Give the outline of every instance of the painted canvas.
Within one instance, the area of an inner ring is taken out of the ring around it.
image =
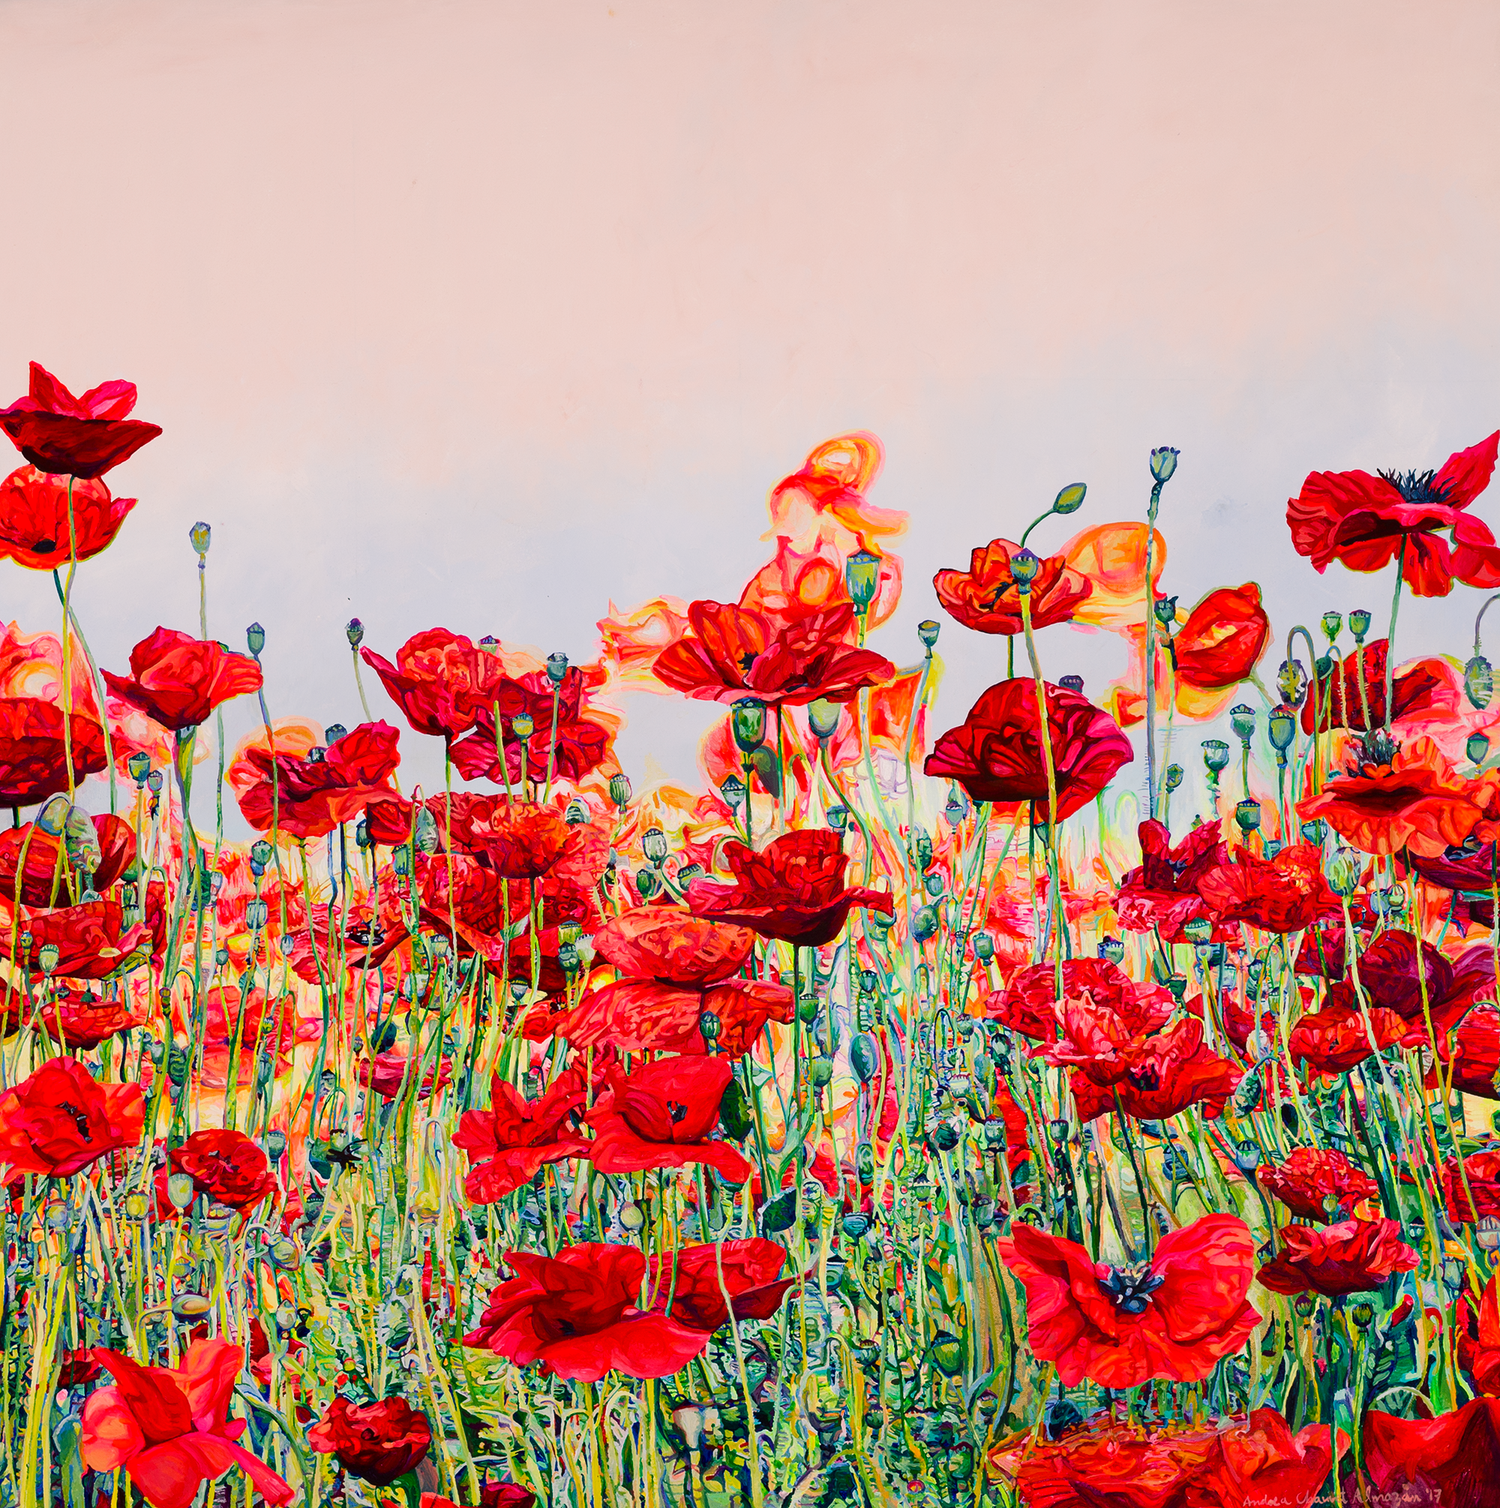
[[[8,217],[0,405],[0,1508],[1500,1508],[1500,885],[1499,514],[1500,9],[1476,0],[1214,6],[1182,0],[680,4],[672,0],[4,0],[0,12]]]

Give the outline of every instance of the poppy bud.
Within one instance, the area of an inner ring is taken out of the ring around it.
[[[1253,735],[1255,724],[1255,710],[1246,704],[1238,704],[1230,709],[1231,729],[1242,742],[1248,744]]]
[[[937,931],[939,924],[938,913],[934,907],[926,905],[913,912],[910,919],[910,929],[912,937],[919,943],[923,943]]]
[[[616,772],[610,778],[608,788],[610,799],[622,810],[629,803],[632,793],[632,786],[628,776],[621,772]]]
[[[192,1202],[195,1196],[195,1189],[192,1177],[185,1173],[172,1173],[167,1180],[167,1191],[170,1202],[179,1210],[185,1210]]]
[[[1298,1294],[1294,1302],[1294,1309],[1298,1316],[1304,1320],[1311,1318],[1317,1308],[1317,1299],[1310,1292],[1303,1292]]]
[[[1373,1306],[1367,1300],[1353,1304],[1348,1311],[1350,1318],[1358,1329],[1362,1331],[1368,1329],[1374,1321],[1375,1313]]]
[[[657,866],[666,858],[668,851],[668,844],[664,833],[658,826],[647,830],[642,839],[642,848],[647,860]]]
[[[659,877],[653,869],[643,868],[636,873],[635,880],[636,888],[643,902],[649,901],[656,892],[659,885]]]
[[[1473,708],[1485,709],[1493,696],[1493,670],[1489,660],[1477,654],[1466,663],[1464,670],[1465,693]]]
[[[531,714],[523,711],[515,715],[512,719],[512,731],[519,740],[528,740],[534,732],[534,720]]]
[[[746,788],[744,782],[732,775],[720,785],[720,793],[726,804],[732,812],[737,811],[744,800]]]
[[[1327,877],[1330,887],[1336,895],[1346,898],[1355,892],[1363,867],[1359,853],[1351,848],[1339,847],[1327,864]]]
[[[211,528],[209,524],[199,520],[190,528],[189,535],[192,548],[201,557],[205,556],[210,547],[211,539]]]
[[[151,768],[150,755],[144,751],[136,751],[131,754],[127,761],[127,769],[130,775],[135,781],[138,787],[143,787]]]
[[[436,819],[430,810],[424,807],[418,809],[414,823],[413,842],[416,848],[429,856],[438,850],[440,840]]]
[[[954,785],[951,789],[943,813],[951,825],[956,827],[969,815],[970,803],[967,794],[963,792],[961,787]]]
[[[1322,615],[1321,624],[1324,634],[1330,642],[1337,639],[1342,629],[1343,623],[1342,615],[1338,611],[1329,610]]]
[[[348,621],[345,631],[346,637],[352,648],[358,648],[362,642],[364,635],[364,626],[361,620],[356,617]]]
[[[1206,944],[1210,939],[1213,931],[1213,923],[1206,917],[1198,916],[1190,919],[1183,924],[1181,930],[1185,938],[1190,942],[1196,945]]]
[[[873,600],[878,589],[880,566],[880,557],[866,550],[861,550],[847,558],[845,570],[846,589],[857,613],[863,613]]]
[[[678,867],[676,878],[679,888],[685,888],[695,879],[702,877],[705,873],[704,867],[697,863],[689,863]]]
[[[163,787],[164,779],[162,771],[153,769],[147,777],[147,786],[154,795],[159,795]]]
[[[327,752],[325,746],[313,746],[307,751],[306,758],[309,763],[320,763],[325,761]]]
[[[247,646],[251,655],[258,659],[264,647],[265,641],[265,629],[257,622],[249,626],[246,631]]]
[[[1066,516],[1078,511],[1085,499],[1087,488],[1085,483],[1068,484],[1057,495],[1051,511],[1056,514]]]
[[[732,733],[736,745],[743,754],[751,755],[765,743],[766,711],[765,703],[758,698],[746,697],[732,703],[730,716]]]
[[[1059,678],[1059,686],[1075,694],[1082,695],[1084,687],[1084,678],[1076,674],[1068,674]]]
[[[1158,622],[1164,627],[1170,626],[1176,621],[1177,611],[1177,596],[1156,598],[1153,603],[1153,612]]]
[[[555,652],[548,655],[546,661],[546,670],[549,678],[555,686],[560,685],[567,673],[569,662],[566,654],[559,652]]]
[[[982,964],[987,964],[994,954],[995,948],[993,936],[987,931],[979,931],[974,934],[972,941],[973,952],[976,959]]]
[[[918,632],[919,638],[926,649],[930,651],[938,640],[941,625],[935,620],[924,620],[918,624]]]
[[[1227,743],[1221,740],[1213,739],[1202,742],[1202,748],[1204,763],[1211,777],[1215,777],[1226,768],[1229,760],[1229,749]]]
[[[1306,842],[1320,846],[1325,842],[1329,830],[1327,824],[1320,818],[1312,821],[1302,823],[1300,829],[1301,835]]]
[[[829,826],[833,831],[841,833],[846,830],[849,813],[847,808],[841,805],[836,805],[827,809],[826,818]]]
[[[947,882],[941,874],[936,872],[929,872],[923,878],[922,885],[929,898],[935,901],[942,895],[946,887]]]
[[[137,1191],[126,1195],[124,1201],[125,1215],[134,1220],[142,1220],[146,1217],[149,1206],[145,1195]]]
[[[1269,715],[1267,729],[1270,741],[1274,749],[1280,754],[1285,752],[1294,740],[1296,732],[1296,721],[1292,709],[1285,704],[1272,710]]]
[[[1362,643],[1370,628],[1372,621],[1372,614],[1367,610],[1354,610],[1349,614],[1348,624],[1357,644]]]
[[[564,814],[564,820],[570,826],[577,826],[587,823],[589,819],[589,813],[587,807],[582,801],[575,797],[569,801]]]
[[[1299,660],[1282,661],[1277,674],[1278,685],[1284,702],[1290,707],[1300,708],[1306,696],[1308,685],[1308,677],[1305,668]]]
[[[279,1130],[273,1129],[265,1132],[262,1141],[263,1147],[271,1161],[278,1161],[285,1152],[288,1143],[286,1134]]]
[[[51,798],[41,809],[36,820],[36,825],[49,836],[56,837],[63,833],[71,810],[71,804],[65,796],[58,795]]]
[[[1156,482],[1164,483],[1170,479],[1175,471],[1180,450],[1170,447],[1157,447],[1150,452],[1150,462],[1151,474]]]
[[[576,975],[580,966],[580,955],[575,943],[561,943],[557,951],[557,962],[567,976]]]
[[[1500,1248],[1500,1219],[1491,1216],[1480,1219],[1475,1226],[1475,1242],[1483,1250],[1494,1252]]]
[[[1124,959],[1126,950],[1123,941],[1118,938],[1110,936],[1102,939],[1098,946],[1098,956],[1102,959],[1111,963],[1117,965]]]
[[[1466,741],[1465,748],[1466,755],[1473,764],[1478,764],[1482,763],[1487,753],[1489,745],[1489,738],[1482,731],[1470,734]]]
[[[815,736],[824,742],[831,738],[838,729],[843,713],[843,707],[839,703],[820,698],[808,704],[807,710],[810,727]]]
[[[1246,799],[1237,803],[1235,810],[1235,819],[1243,834],[1248,837],[1249,833],[1259,829],[1261,822],[1261,807],[1258,801]]]
[[[1023,549],[1013,556],[1010,561],[1012,577],[1021,593],[1029,593],[1030,585],[1040,571],[1041,559],[1028,549]]]
[[[336,723],[325,728],[325,745],[331,746],[346,735],[348,731],[344,725]]]
[[[1173,792],[1181,786],[1184,778],[1184,770],[1179,764],[1173,763],[1168,765],[1164,773],[1165,788],[1168,793]]]
[[[57,967],[60,959],[60,950],[57,944],[49,942],[42,945],[38,953],[38,963],[44,973],[50,976]]]

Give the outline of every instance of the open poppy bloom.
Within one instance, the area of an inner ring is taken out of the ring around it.
[[[1301,726],[1305,735],[1340,728],[1363,732],[1386,725],[1386,696],[1385,683],[1388,640],[1382,637],[1346,654],[1341,662],[1318,661],[1316,685],[1309,687],[1301,708]],[[1444,685],[1432,662],[1419,661],[1393,676],[1393,722],[1431,710]]]
[[[169,1152],[172,1171],[189,1174],[197,1193],[235,1210],[243,1212],[257,1205],[277,1188],[277,1180],[261,1147],[241,1132],[227,1129],[207,1129],[191,1133],[180,1146]]]
[[[102,893],[116,882],[136,857],[136,837],[128,822],[111,814],[91,817],[95,841],[91,851],[97,862],[81,884],[75,877],[66,850],[59,856],[60,840],[33,823],[0,832],[0,900],[37,907],[66,905],[89,887]]]
[[[1301,1016],[1289,1034],[1288,1047],[1294,1061],[1305,1061],[1316,1073],[1337,1074],[1347,1072],[1380,1051],[1403,1040],[1408,1026],[1395,1012],[1377,1006],[1368,1009],[1368,1016],[1353,1005],[1333,1002]]]
[[[926,774],[956,780],[975,802],[1035,802],[1039,820],[1048,816],[1048,786],[1040,735],[1035,681],[1016,677],[993,685],[978,699],[962,725],[939,736],[923,767]],[[1074,692],[1048,684],[1046,688],[1047,717],[1058,806],[1055,820],[1062,821],[1098,796],[1121,767],[1135,757],[1129,740],[1110,716]]]
[[[1162,1032],[1135,1037],[1125,1043],[1111,1044],[1107,1071],[1108,1083],[1097,1082],[1107,1073],[1097,1068],[1093,1075],[1076,1065],[1069,1078],[1079,1119],[1088,1121],[1117,1109],[1141,1119],[1160,1120],[1177,1114],[1191,1105],[1199,1105],[1204,1118],[1218,1118],[1242,1075],[1231,1061],[1220,1057],[1204,1042],[1202,1021],[1189,1018],[1179,1019]]]
[[[1284,1204],[1294,1217],[1321,1222],[1329,1220],[1333,1210],[1340,1206],[1349,1207],[1379,1198],[1378,1185],[1341,1152],[1305,1146],[1293,1148],[1283,1163],[1261,1165],[1256,1171],[1257,1179],[1266,1192]]]
[[[1412,1500],[1436,1504],[1438,1508],[1483,1508],[1494,1500],[1495,1483],[1500,1480],[1500,1399],[1481,1396],[1455,1410],[1429,1419],[1408,1419],[1373,1409],[1365,1413],[1362,1440],[1366,1468],[1376,1488],[1383,1492],[1398,1484],[1423,1484],[1436,1493]]]
[[[357,725],[328,745],[306,743],[307,732],[300,728],[278,728],[274,754],[268,745],[264,728],[241,744],[225,772],[245,820],[262,833],[276,830],[298,839],[319,838],[360,817],[372,799],[394,794],[389,781],[399,764],[398,730],[384,721]]]
[[[573,831],[557,809],[503,795],[487,797],[468,792],[430,799],[428,807],[437,819],[439,832],[456,849],[482,860],[486,867],[505,880],[537,879],[553,868],[568,846]]]
[[[706,1349],[711,1332],[638,1307],[648,1259],[638,1248],[609,1243],[584,1242],[561,1248],[555,1258],[515,1250],[505,1256],[516,1275],[495,1288],[477,1328],[464,1337],[464,1344],[490,1350],[522,1367],[539,1361],[543,1374],[596,1382],[612,1369],[637,1378],[669,1377]]]
[[[432,628],[415,635],[399,648],[394,665],[367,647],[360,650],[361,657],[377,674],[415,732],[453,739],[473,728],[481,711],[489,709],[505,677],[500,661],[466,637],[441,628]]]
[[[131,652],[129,678],[102,671],[107,687],[122,703],[139,711],[168,730],[180,731],[202,725],[221,703],[261,688],[262,674],[259,664],[247,655],[229,651],[215,641],[200,640],[183,632],[158,627],[148,638],[138,643]]]
[[[940,569],[932,580],[940,603],[957,622],[983,633],[1013,636],[1024,630],[1018,587],[1012,576],[1012,559],[1023,547],[1001,537],[972,550],[969,570]],[[1075,608],[1091,595],[1092,583],[1061,554],[1043,559],[1030,586],[1030,613],[1033,629],[1071,620]]]
[[[373,1059],[361,1058],[358,1063],[357,1076],[361,1085],[371,1088],[385,1100],[391,1101],[407,1091],[413,1091],[416,1101],[427,1100],[451,1081],[452,1067],[451,1059],[443,1057],[435,1065],[424,1061],[420,1067],[421,1077],[418,1081],[409,1056],[397,1048],[375,1055]]]
[[[1283,848],[1269,861],[1242,849],[1226,855],[1223,861],[1203,870],[1196,878],[1197,891],[1220,923],[1246,922],[1263,930],[1283,934],[1302,931],[1323,917],[1341,915],[1341,905],[1324,876],[1322,849],[1312,844],[1298,843]]]
[[[68,718],[65,738],[63,709],[51,700],[28,697],[0,699],[0,806],[20,807],[40,802],[79,783],[86,775],[104,770],[107,764],[101,727],[95,718],[75,711]]]
[[[1486,1002],[1470,1010],[1452,1033],[1440,1035],[1438,1039],[1438,1057],[1445,1079],[1451,1074],[1452,1090],[1493,1100],[1500,1099],[1500,1087],[1496,1084],[1500,1073],[1500,1010]]]
[[[153,1508],[191,1508],[204,1481],[213,1481],[238,1465],[269,1504],[290,1504],[296,1495],[291,1485],[236,1442],[246,1429],[245,1421],[228,1422],[228,1406],[246,1359],[241,1347],[227,1339],[196,1339],[187,1348],[180,1368],[143,1367],[117,1351],[95,1348],[91,1355],[115,1377],[115,1384],[94,1389],[82,1406],[81,1450],[85,1465],[98,1472],[123,1469]]]
[[[320,1420],[308,1430],[308,1442],[316,1452],[335,1455],[346,1471],[375,1486],[387,1486],[416,1467],[428,1454],[432,1438],[431,1424],[424,1413],[412,1409],[405,1399],[395,1395],[356,1406],[344,1395],[335,1395]]]
[[[1159,985],[1133,982],[1119,966],[1101,958],[1066,959],[1061,963],[1063,1001],[1086,1000],[1096,1010],[1110,1012],[1126,1035],[1144,1034],[1165,1025],[1175,1004],[1169,991]],[[1059,1029],[1056,1001],[1056,970],[1053,964],[1032,964],[1016,969],[1004,993],[989,1007],[992,1018],[1036,1041],[1056,1041]]]
[[[723,844],[723,854],[736,880],[731,886],[705,877],[692,880],[687,889],[687,902],[696,916],[733,924],[801,946],[822,946],[838,936],[852,907],[871,908],[892,915],[894,903],[890,893],[864,888],[845,889],[842,878],[848,862],[838,833],[820,827],[782,834],[758,852],[735,840]]]
[[[1490,1147],[1475,1152],[1463,1158],[1462,1169],[1456,1159],[1449,1159],[1443,1166],[1443,1180],[1448,1216],[1453,1222],[1471,1224],[1480,1219],[1500,1218],[1500,1148]]]
[[[1455,1308],[1455,1328],[1459,1363],[1472,1377],[1479,1393],[1500,1394],[1500,1276],[1491,1276],[1476,1304],[1468,1286],[1461,1290]]]
[[[760,613],[737,606],[699,600],[687,609],[691,632],[663,651],[654,662],[654,675],[665,684],[696,699],[728,702],[752,696],[770,705],[802,705],[819,699],[847,702],[861,689],[890,679],[896,670],[887,658],[850,643],[857,626],[852,606],[844,603],[779,624]]]
[[[28,466],[16,470],[0,484],[0,558],[7,557],[28,570],[54,570],[73,560],[85,561],[111,545],[127,515],[136,505],[136,498],[115,498],[102,480],[74,480],[70,492],[68,479]]]
[[[1143,863],[1123,876],[1116,897],[1116,910],[1123,930],[1145,933],[1160,928],[1164,942],[1183,942],[1182,926],[1196,918],[1214,919],[1212,910],[1197,889],[1201,878],[1229,859],[1219,820],[1211,820],[1192,830],[1174,847],[1165,824],[1150,818],[1137,827]]]
[[[1110,1388],[1130,1388],[1155,1377],[1190,1382],[1206,1376],[1220,1358],[1241,1350],[1261,1318],[1245,1299],[1252,1279],[1253,1238],[1244,1222],[1230,1215],[1212,1214],[1162,1236],[1149,1263],[1126,1269],[1094,1263],[1083,1246],[1020,1224],[996,1244],[1002,1260],[1026,1287],[1029,1342],[1037,1358],[1055,1363],[1063,1386],[1074,1387],[1086,1377]]]
[[[69,1049],[89,1050],[125,1031],[144,1025],[149,1016],[150,1006],[144,994],[134,999],[95,996],[87,986],[82,992],[54,984],[44,1001],[29,1006],[18,998],[12,1001],[12,1007],[21,1006],[15,1013],[17,1024],[24,1018],[40,1032]],[[0,1021],[8,1014],[0,998]]]
[[[99,1083],[77,1059],[62,1057],[50,1059],[29,1076],[0,1094],[0,1163],[10,1176],[21,1172],[60,1178],[72,1175],[117,1149],[133,1147],[140,1141],[144,1122],[144,1096],[139,1084]]]
[[[1278,1253],[1254,1274],[1264,1287],[1281,1294],[1312,1292],[1331,1297],[1376,1289],[1395,1273],[1414,1271],[1420,1262],[1417,1253],[1401,1240],[1399,1223],[1382,1218],[1373,1220],[1349,1219],[1319,1228],[1306,1225],[1289,1225],[1278,1231]]]
[[[779,1277],[786,1260],[786,1249],[771,1241],[755,1237],[679,1247],[660,1257],[650,1257],[647,1276],[655,1299],[654,1311],[664,1313],[689,1328],[711,1332],[729,1323],[730,1309],[725,1303],[724,1292],[729,1294],[735,1320],[768,1319],[778,1311],[788,1289],[800,1279]]]
[[[158,425],[128,418],[138,400],[136,384],[120,380],[104,383],[76,398],[65,386],[36,362],[31,362],[29,393],[0,412],[0,426],[30,463],[43,472],[92,479],[115,467],[163,431]]]
[[[40,971],[41,949],[51,946],[59,949],[53,975],[61,979],[104,980],[144,964],[160,945],[150,924],[126,924],[124,911],[118,901],[100,899],[54,909],[22,909],[21,925],[13,924],[13,909],[0,894],[0,957],[26,966],[35,973]]]
[[[608,759],[613,730],[587,700],[588,685],[582,669],[569,667],[560,682],[554,683],[545,669],[502,681],[491,700],[477,711],[474,732],[451,746],[453,764],[467,780],[486,779],[515,786],[525,777],[539,783],[549,777],[577,782]],[[505,765],[503,769],[497,748],[495,710],[498,705]],[[530,717],[533,730],[524,736],[516,731],[516,718]]]
[[[1500,432],[1467,449],[1453,454],[1437,472],[1311,472],[1297,497],[1288,502],[1287,519],[1295,549],[1321,573],[1335,560],[1354,571],[1377,572],[1399,557],[1404,580],[1415,596],[1448,596],[1455,580],[1486,589],[1500,584],[1500,551],[1488,527],[1465,510],[1486,489],[1495,468]]]
[[[1430,1018],[1434,1035],[1441,1038],[1464,1017],[1481,993],[1493,994],[1495,974],[1493,949],[1488,945],[1475,945],[1452,961],[1425,940],[1421,945],[1423,978],[1419,978],[1416,940],[1409,931],[1388,927],[1366,947],[1359,960],[1360,989],[1368,1006],[1397,1014],[1408,1026],[1406,1046],[1423,1046],[1430,1042],[1427,1023]],[[1328,991],[1325,1009],[1357,1009],[1360,997],[1351,979],[1335,982]]]
[[[564,1071],[537,1101],[527,1100],[515,1086],[496,1075],[492,1082],[491,1109],[465,1111],[452,1138],[453,1145],[467,1152],[470,1164],[464,1190],[471,1203],[490,1204],[528,1183],[543,1165],[589,1154],[589,1141],[571,1128],[570,1117],[582,1110],[586,1102],[583,1073],[575,1067]]]
[[[1273,1408],[1261,1408],[1215,1432],[1206,1463],[1189,1489],[1188,1503],[1195,1508],[1314,1508],[1334,1466],[1350,1444],[1347,1434],[1328,1425],[1313,1423],[1294,1433],[1281,1413]],[[1348,1495],[1356,1503],[1357,1494]]]

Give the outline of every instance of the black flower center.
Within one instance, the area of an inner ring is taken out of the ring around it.
[[[1150,1295],[1163,1285],[1165,1278],[1154,1273],[1148,1265],[1129,1268],[1110,1267],[1108,1276],[1099,1283],[1117,1308],[1128,1314],[1137,1315],[1144,1313],[1150,1302]]]
[[[64,1101],[58,1107],[61,1112],[73,1119],[78,1133],[83,1140],[91,1143],[92,1139],[87,1117],[79,1108],[68,1102]]]
[[[1435,471],[1430,470],[1423,472],[1410,471],[1404,473],[1392,471],[1380,471],[1379,476],[1397,489],[1406,503],[1414,505],[1447,506],[1450,493],[1450,485],[1437,483]]]
[[[681,1123],[687,1116],[687,1106],[678,1102],[668,1101],[668,1111],[671,1120],[674,1125]]]

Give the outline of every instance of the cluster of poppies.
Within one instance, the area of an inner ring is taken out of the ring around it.
[[[1478,514],[1500,435],[1425,473],[1314,472],[1286,509],[1293,547],[1316,568],[1392,575],[1389,625],[1362,611],[1291,628],[1286,661],[1267,666],[1273,629],[1254,583],[1218,586],[1184,610],[1164,586],[1176,450],[1151,451],[1144,521],[1094,524],[1042,553],[1027,542],[1085,506],[1083,484],[931,584],[950,631],[1005,639],[1005,673],[956,725],[933,724],[943,620],[923,621],[910,665],[882,632],[902,596],[905,515],[870,502],[883,452],[866,433],[830,439],[769,493],[771,555],[732,603],[662,597],[601,619],[592,659],[431,627],[382,654],[350,620],[352,725],[270,716],[257,624],[236,651],[199,632],[157,628],[113,674],[87,648],[88,571],[135,509],[104,478],[161,431],[133,418],[134,386],[109,382],[77,397],[35,365],[28,394],[0,414],[25,463],[0,486],[0,554],[57,577],[64,631],[0,637],[0,995],[0,1394],[8,1411],[0,1503],[338,1502],[460,1508],[660,1501],[1151,1508],[1494,1503],[1500,1461],[1500,1019],[1496,988],[1500,769],[1479,627],[1468,659],[1398,658],[1400,597],[1500,587],[1500,548]],[[615,754],[623,704],[644,692],[714,703],[697,788],[634,785]],[[1124,670],[1101,695],[1067,672],[1065,624],[1119,636]],[[448,777],[439,793],[402,787],[402,739],[439,739]],[[220,707],[257,697],[257,731],[225,748]],[[253,840],[224,828],[225,788]],[[1203,761],[1177,761],[1195,722]]]

